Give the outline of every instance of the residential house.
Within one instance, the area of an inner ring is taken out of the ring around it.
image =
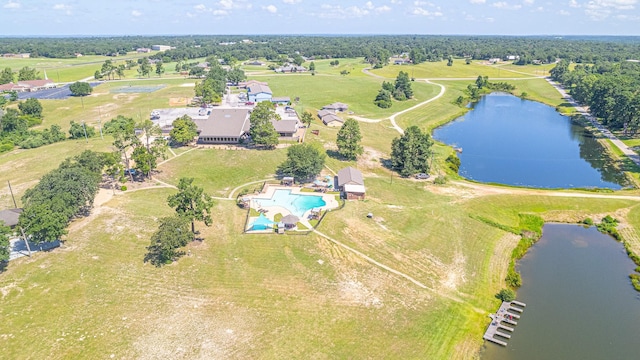
[[[12,209],[8,209],[0,211],[0,224],[4,223],[4,225],[9,227],[11,228],[15,227],[18,223],[19,217],[23,210],[22,208],[14,208]]]
[[[268,86],[268,83],[255,80],[250,80],[246,81],[240,82],[238,84],[238,88],[241,89],[246,89],[250,86],[255,84],[256,85]]]
[[[137,48],[136,51],[138,53],[150,53],[152,50],[149,48]]]
[[[331,104],[323,106],[322,109],[323,110],[327,110],[339,112],[343,112],[348,110],[348,105],[343,103],[337,102]]]
[[[277,68],[274,71],[278,73],[289,73],[304,72],[308,70],[304,67],[302,66],[290,65],[285,65]]]
[[[344,121],[344,120],[337,116],[334,111],[328,110],[320,110],[317,115],[322,121],[325,125],[332,127],[338,127],[343,125]]]
[[[260,66],[264,66],[265,64],[266,63],[256,60],[248,62],[246,62],[245,65]]]
[[[263,85],[258,83],[254,83],[247,86],[248,92],[248,98],[249,102],[253,102],[256,103],[264,101],[271,101],[273,95],[271,89],[267,85]]]
[[[328,115],[322,117],[322,119],[323,123],[327,126],[332,127],[341,127],[345,121],[333,113]]]
[[[273,97],[271,100],[272,103],[280,105],[287,105],[291,103],[291,101],[290,97]]]
[[[362,173],[358,170],[352,167],[348,167],[340,170],[337,175],[337,182],[338,188],[341,192],[343,197],[348,200],[362,200],[365,198],[366,190]]]

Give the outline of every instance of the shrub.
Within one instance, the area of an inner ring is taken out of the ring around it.
[[[446,184],[447,180],[445,176],[441,175],[438,175],[434,180],[434,184],[441,185],[442,185]]]
[[[640,274],[630,274],[629,276],[631,280],[633,286],[636,291],[640,291]]]
[[[446,160],[446,162],[450,169],[456,173],[458,173],[461,162],[460,160],[455,153],[450,155],[449,156]]]
[[[514,300],[516,296],[515,292],[511,289],[501,289],[495,296],[496,298],[506,302],[510,302]]]
[[[590,218],[584,218],[586,219],[582,220],[582,224],[588,225],[591,226],[594,224],[592,219]]]
[[[514,268],[510,266],[506,277],[505,280],[510,287],[517,288],[521,286],[522,284],[521,276]]]
[[[125,185],[121,186],[121,191],[127,191],[127,186],[123,186]]]

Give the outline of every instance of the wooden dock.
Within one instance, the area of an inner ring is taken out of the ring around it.
[[[507,342],[502,339],[510,339],[515,329],[511,327],[503,324],[507,324],[515,326],[518,323],[513,319],[520,319],[520,315],[516,314],[517,313],[522,314],[526,304],[517,301],[503,302],[497,312],[489,315],[492,320],[487,329],[483,337],[486,340],[502,346],[507,346]],[[499,331],[500,330],[505,330],[511,332],[509,334]],[[496,338],[497,336],[501,338]]]

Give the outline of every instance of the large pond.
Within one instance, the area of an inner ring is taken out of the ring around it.
[[[636,266],[627,256],[622,245],[606,235],[601,234],[594,228],[584,228],[577,225],[547,224],[544,228],[543,236],[517,264],[523,278],[523,285],[518,291],[518,299],[527,305],[506,348],[487,342],[482,358],[488,360],[566,359],[639,359],[640,346],[640,296],[633,288],[628,277]]]
[[[605,155],[603,147],[582,127],[572,121],[569,117],[561,115],[553,108],[537,102],[524,100],[508,94],[494,93],[483,97],[465,116],[434,130],[433,137],[442,142],[463,149],[459,155],[461,162],[460,175],[473,180],[521,186],[548,188],[590,188],[594,187],[618,189],[626,184],[625,176],[613,166],[611,160]]]

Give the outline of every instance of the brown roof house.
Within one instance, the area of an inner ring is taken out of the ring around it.
[[[337,116],[334,111],[324,109],[319,111],[318,112],[318,116],[326,126],[335,127],[339,127],[343,125],[344,121],[344,120]]]
[[[197,142],[201,144],[237,144],[242,143],[249,138],[250,122],[250,109],[219,109],[213,108],[208,118],[204,119],[194,119],[199,133]],[[299,123],[297,118],[273,120],[272,123],[281,140],[298,140],[297,134]]]
[[[342,168],[338,173],[337,176],[338,189],[342,192],[343,197],[348,200],[361,200],[365,199],[365,195],[366,191],[364,184],[364,180],[361,172],[353,167]]]
[[[213,108],[208,118],[203,120],[199,119],[195,120],[199,133],[198,138],[198,143],[205,144],[237,144],[242,142],[247,139],[250,126],[249,117],[250,113],[248,109],[217,109]]]

